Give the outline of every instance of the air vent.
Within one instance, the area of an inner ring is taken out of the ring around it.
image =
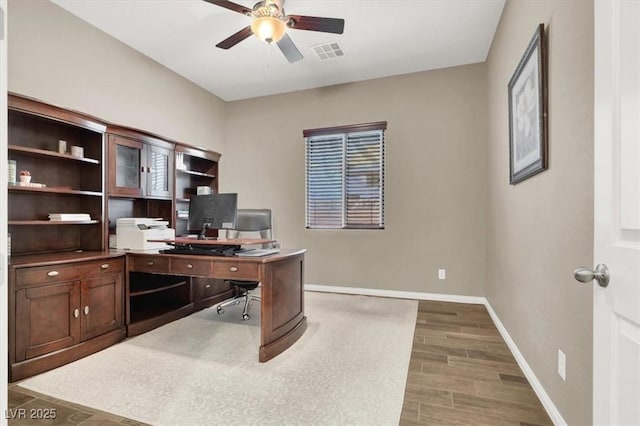
[[[336,42],[330,42],[312,46],[312,48],[318,58],[322,61],[344,56],[344,52],[341,46]]]

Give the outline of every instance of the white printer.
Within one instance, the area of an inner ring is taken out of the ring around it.
[[[171,240],[175,239],[175,229],[168,228],[169,222],[165,221],[160,218],[121,218],[116,220],[116,247],[118,250],[137,251],[158,250],[171,247],[162,242],[150,242],[147,240],[154,239]]]

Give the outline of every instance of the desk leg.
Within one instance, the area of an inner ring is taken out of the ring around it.
[[[304,254],[291,258],[280,261],[262,264],[261,314],[261,345],[259,349],[259,362],[266,362],[284,351],[295,343],[305,332],[307,325],[304,313]]]

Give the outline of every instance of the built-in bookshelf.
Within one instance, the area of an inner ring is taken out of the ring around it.
[[[13,257],[46,253],[97,251],[104,250],[104,167],[103,141],[106,125],[98,120],[26,98],[10,95],[8,99],[8,158],[15,162],[17,181],[8,183],[8,230],[11,236]],[[75,221],[51,221],[47,216],[52,213],[87,213],[91,220]],[[21,172],[30,174],[30,182],[19,182]],[[80,149],[82,156],[71,155],[72,146]]]
[[[176,157],[175,163],[176,167],[175,215],[174,219],[176,236],[189,234],[188,225],[188,221],[189,199],[198,193],[198,188],[204,189],[209,188],[211,192],[216,192],[218,188],[218,163],[220,155],[214,152],[185,145],[178,144],[175,149]]]

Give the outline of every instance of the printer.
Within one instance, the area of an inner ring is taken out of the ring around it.
[[[121,218],[116,220],[116,247],[118,250],[133,251],[138,251],[157,250],[169,248],[168,244],[161,242],[149,242],[148,240],[175,240],[175,229],[168,228],[169,222],[165,221],[160,218]]]

